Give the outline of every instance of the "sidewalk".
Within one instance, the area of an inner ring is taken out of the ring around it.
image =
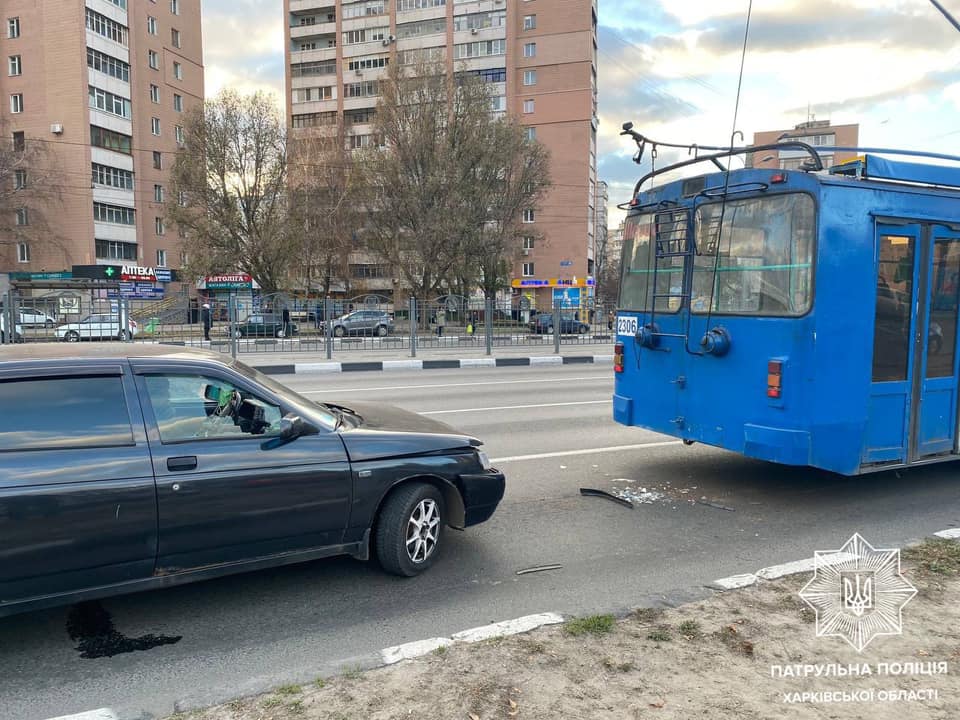
[[[245,352],[242,347],[236,356],[239,361],[270,374],[332,373],[360,371],[409,370],[573,364],[612,364],[613,340],[587,344],[561,344],[560,353],[554,353],[554,345],[523,345],[495,346],[489,357],[484,346],[459,347],[452,344],[448,347],[418,348],[416,357],[412,357],[409,348],[403,347],[376,349],[335,350],[332,359],[328,359],[323,346],[315,350],[284,350],[284,345],[291,345],[297,341],[276,341],[275,350]],[[205,343],[194,347],[216,350],[226,356],[230,355],[230,346]]]

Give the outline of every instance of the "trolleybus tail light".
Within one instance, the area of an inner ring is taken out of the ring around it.
[[[772,398],[780,398],[782,393],[782,361],[776,360],[769,360],[768,365],[767,397]]]
[[[770,180],[771,184],[781,184],[787,182],[787,175],[784,173],[776,173],[771,176]]]
[[[616,373],[622,373],[624,370],[624,344],[620,342],[615,344],[614,353],[614,369]]]

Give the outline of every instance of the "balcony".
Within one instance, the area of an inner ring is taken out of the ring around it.
[[[326,13],[335,13],[335,4],[330,0],[290,0],[290,9],[291,13],[305,13],[312,10],[315,14]]]

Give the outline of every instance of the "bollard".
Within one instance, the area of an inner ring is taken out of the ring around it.
[[[417,303],[416,298],[411,296],[409,300],[409,313],[410,335],[410,339],[411,357],[416,357],[417,349],[417,327],[418,323],[417,310]]]
[[[493,337],[493,308],[494,306],[492,298],[487,298],[485,304],[485,320],[486,352],[488,356],[492,355]]]
[[[236,325],[238,320],[237,301],[237,296],[235,292],[230,292],[228,299],[228,330],[230,338],[231,357],[236,360],[238,349],[238,341],[236,329]]]
[[[326,356],[328,360],[332,359],[333,343],[333,318],[334,312],[333,301],[328,295],[324,300],[323,304],[324,326],[324,332]]]
[[[562,319],[560,314],[561,310],[561,303],[559,300],[555,300],[553,311],[554,344],[554,350],[555,354],[560,354],[560,345],[561,325]]]

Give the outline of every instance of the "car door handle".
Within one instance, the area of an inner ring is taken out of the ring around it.
[[[180,457],[172,457],[167,459],[167,467],[169,471],[183,471],[196,469],[197,465],[197,456],[182,456]]]

